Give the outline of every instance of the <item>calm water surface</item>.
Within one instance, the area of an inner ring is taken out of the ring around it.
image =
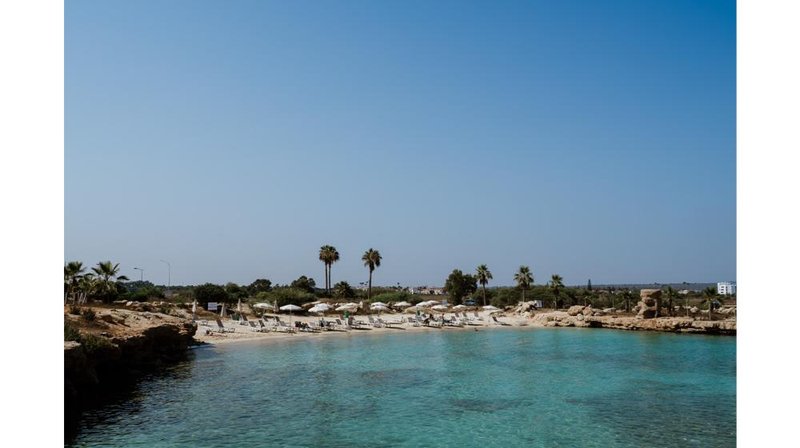
[[[584,329],[536,329],[524,328],[473,332],[444,330],[411,334],[345,335],[334,337],[298,337],[292,340],[234,344],[195,349],[193,358],[162,375],[144,380],[129,400],[84,414],[80,431],[70,445],[121,447],[217,447],[302,446],[353,447],[397,446],[566,447],[734,447],[736,439],[736,338]]]

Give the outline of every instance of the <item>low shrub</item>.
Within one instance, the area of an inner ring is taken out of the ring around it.
[[[69,314],[76,315],[81,315],[82,308],[80,306],[73,304],[69,306]]]
[[[70,322],[64,321],[64,341],[72,341],[81,342],[81,335],[77,328],[70,324]]]
[[[81,311],[81,314],[84,319],[89,322],[93,322],[96,318],[96,314],[94,310],[88,308]]]
[[[102,337],[96,336],[92,334],[87,334],[81,337],[80,341],[84,350],[87,354],[91,354],[100,350],[112,347],[114,345],[109,341]]]

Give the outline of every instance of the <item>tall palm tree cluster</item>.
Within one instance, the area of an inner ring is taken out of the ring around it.
[[[103,297],[108,297],[112,295],[116,292],[116,281],[127,281],[128,277],[118,275],[119,271],[119,263],[115,264],[109,261],[98,262],[96,266],[91,268],[92,272],[86,272],[82,262],[76,261],[72,261],[67,263],[64,267],[65,305],[69,300],[79,304],[85,303],[89,295]]]
[[[530,289],[534,282],[534,277],[529,266],[524,265],[519,267],[513,278],[516,283],[518,288],[522,290],[522,302],[525,302],[525,292]],[[481,264],[476,269],[476,278],[482,287],[483,299],[484,307],[486,304],[486,285],[493,277],[486,264]],[[552,290],[554,297],[553,308],[557,308],[561,292],[565,287],[563,283],[563,279],[560,275],[554,274],[547,286]]]
[[[331,284],[331,268],[333,263],[339,261],[340,257],[339,253],[335,247],[330,245],[325,245],[320,248],[319,255],[319,260],[323,262],[325,266],[325,285],[326,293],[330,296]]]

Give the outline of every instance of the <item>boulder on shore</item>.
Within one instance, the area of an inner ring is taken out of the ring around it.
[[[658,313],[658,309],[660,308],[660,299],[663,292],[659,289],[641,289],[640,294],[641,300],[638,304],[639,309],[636,316],[641,319],[650,319],[656,317]]]
[[[577,316],[577,315],[582,313],[584,307],[579,305],[575,305],[571,307],[567,310],[567,314],[571,316]]]

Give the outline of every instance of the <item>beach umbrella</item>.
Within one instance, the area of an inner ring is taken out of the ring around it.
[[[338,311],[355,311],[357,308],[357,304],[347,304],[339,306],[334,310]]]
[[[386,305],[382,304],[379,304],[370,308],[373,310],[377,310],[379,315],[381,311],[389,310],[389,309]]]
[[[432,306],[431,309],[439,311],[442,311],[447,310],[448,307],[444,305],[434,305],[436,306]]]
[[[237,312],[240,313],[241,313],[241,300],[239,297],[237,305]]]
[[[406,308],[411,306],[411,304],[405,301],[401,301],[403,302],[396,303],[394,306],[394,307],[399,308]]]
[[[483,306],[482,309],[489,311],[493,311],[500,310],[500,309],[492,305],[486,305],[488,306]]]
[[[316,305],[308,310],[308,312],[315,313],[322,313],[329,310],[330,306],[326,304],[322,303]]]
[[[462,310],[468,308],[468,307],[462,304],[458,305],[457,305],[452,308],[454,310]]]
[[[225,317],[225,304],[223,301],[220,314],[221,319]]]
[[[388,307],[388,305],[382,302],[374,302],[369,306],[372,308],[374,308],[378,306]]]
[[[253,309],[254,308],[264,309],[272,307],[272,304],[264,302],[260,302],[262,303],[257,303],[253,305]]]
[[[197,319],[196,312],[197,301],[196,300],[193,302],[192,309],[192,314],[193,320],[195,320]]]
[[[302,310],[302,308],[292,304],[288,304],[288,305],[281,306],[279,309],[282,311],[289,311],[290,315],[290,324],[292,320],[292,311],[298,311]]]

